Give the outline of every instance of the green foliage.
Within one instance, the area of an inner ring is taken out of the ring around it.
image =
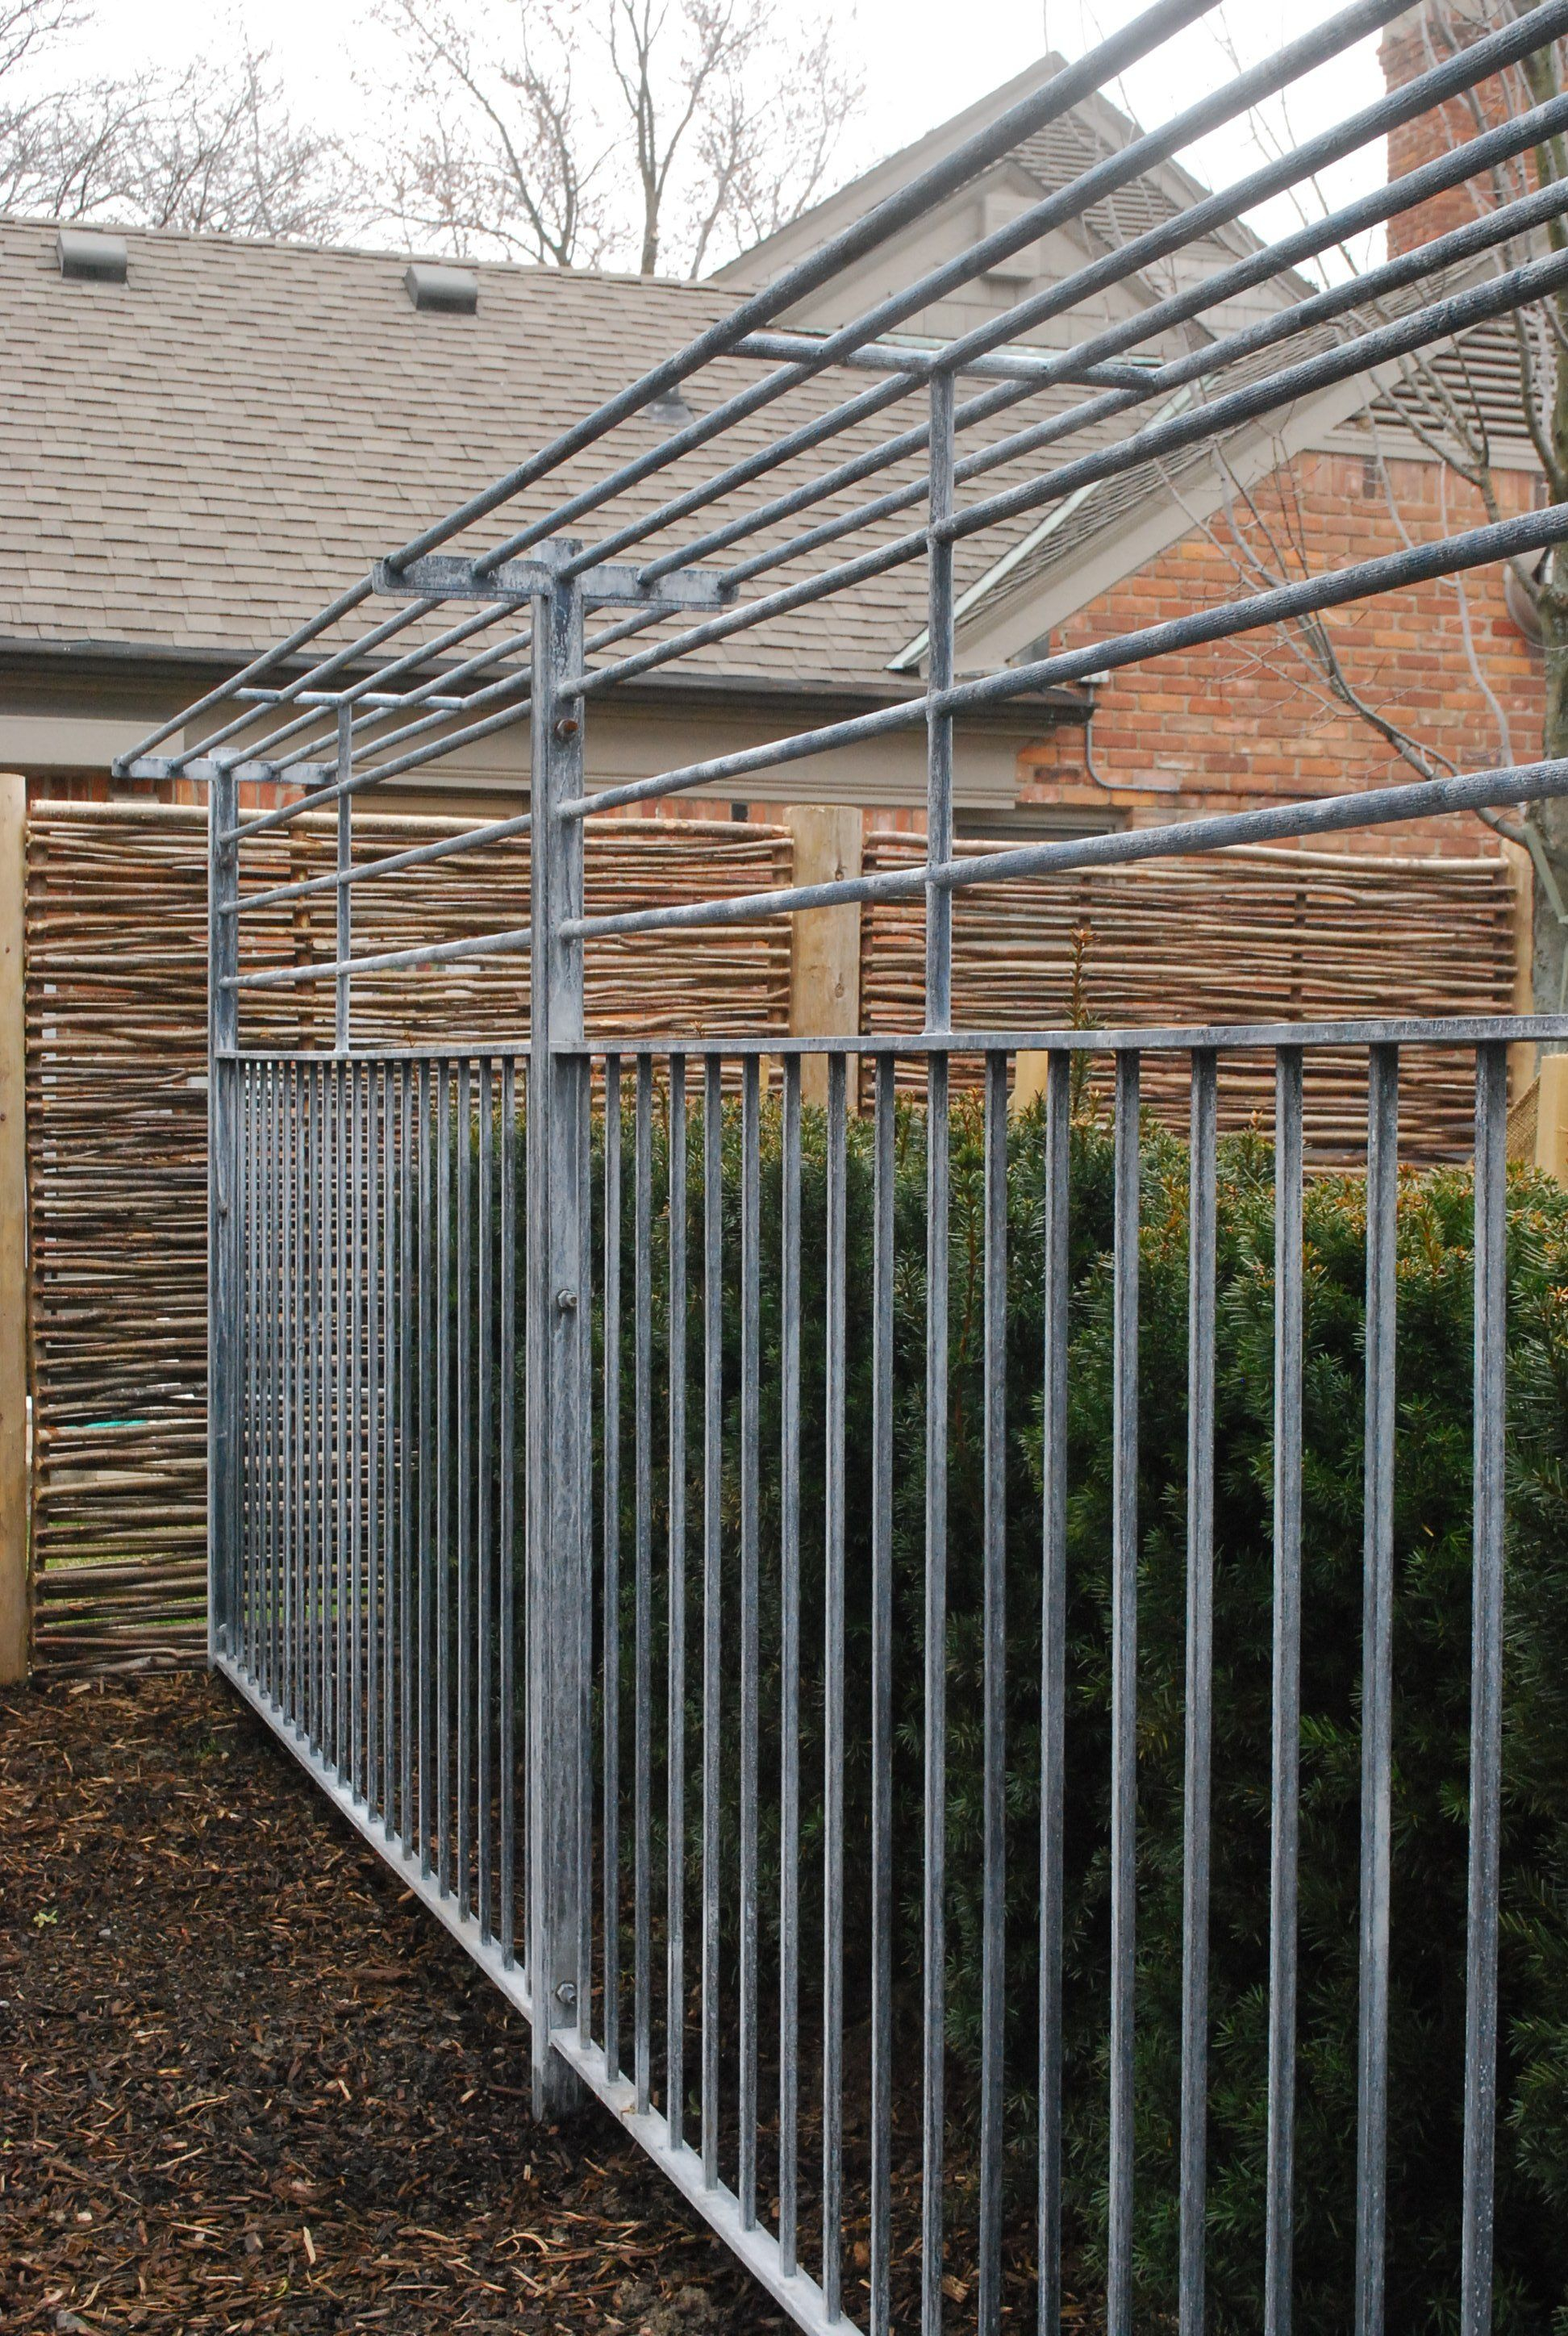
[[[1456,2326],[1470,1654],[1471,1186],[1466,1173],[1441,1171],[1401,1179],[1399,1217],[1388,2325],[1411,2331]],[[1500,2331],[1559,2330],[1568,2285],[1568,1193],[1533,1175],[1510,1185],[1509,1519],[1496,2325]],[[1364,1194],[1359,1179],[1315,1179],[1306,1208],[1297,2321],[1302,2331],[1339,2331],[1353,2322],[1362,1596]],[[1273,1222],[1269,1144],[1254,1134],[1220,1149],[1209,2233],[1210,2327],[1254,2330],[1262,2316],[1271,1753]],[[1151,1125],[1142,1145],[1136,2214],[1139,2321],[1154,2325],[1174,2309],[1182,1961],[1188,1163],[1183,1146]],[[1090,1113],[1072,1131],[1065,2098],[1068,2245],[1080,2292],[1103,2263],[1108,2006],[1112,1311],[1111,1131]],[[1036,2054],[1044,1132],[1037,1111],[1008,1128],[1008,2078],[1014,2182],[1021,2217],[1031,2182]],[[981,1121],[968,1105],[955,1109],[952,1135],[948,1994],[955,2117],[969,2117],[979,2053],[981,1823]],[[919,1977],[924,1610],[925,1123],[900,1110],[895,1145],[894,1872],[905,1988]],[[871,1126],[849,1131],[848,1903],[854,1994],[869,1886]],[[815,1921],[822,1743],[824,1127],[807,1114],[803,1163],[803,1921]],[[761,1502],[764,1922],[776,1903],[781,1176],[777,1111],[763,1114]],[[737,1699],[734,1543],[738,1521],[739,1114],[725,1121],[725,1716],[732,1745]],[[688,1645],[700,1646],[702,1154],[695,1120],[689,1136]],[[668,1356],[662,1130],[656,1144],[653,1270],[655,1488],[662,1488]],[[630,1198],[624,1215],[623,1550],[630,1550]],[[735,1763],[725,1763],[726,1841],[733,1844]],[[657,1569],[656,1645],[664,1646],[662,1562]],[[656,1489],[654,1547],[664,1547],[662,1490]]]

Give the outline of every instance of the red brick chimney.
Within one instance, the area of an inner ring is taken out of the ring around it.
[[[1398,19],[1383,34],[1379,54],[1387,87],[1392,92],[1449,58],[1514,15],[1508,0],[1426,0],[1426,5]],[[1388,172],[1391,180],[1453,148],[1528,102],[1516,67],[1510,75],[1490,77],[1466,97],[1456,98],[1390,132],[1388,141]],[[1466,222],[1493,200],[1485,179],[1465,182],[1388,222],[1388,247],[1391,257]]]

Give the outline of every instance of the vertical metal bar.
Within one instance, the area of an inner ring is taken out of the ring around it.
[[[1357,2221],[1357,2336],[1383,2336],[1386,2244],[1387,2108],[1391,1833],[1391,1755],[1396,1396],[1398,1051],[1392,1046],[1373,1046],[1368,1064],[1365,1374],[1364,1560]]]
[[[346,966],[352,949],[352,884],[347,881],[352,865],[353,795],[346,790],[353,770],[352,707],[346,703],[338,708],[336,729],[336,782],[340,790],[336,799],[336,871],[339,880],[336,889],[336,953],[338,963]],[[346,970],[337,975],[335,985],[335,1046],[338,1053],[346,1053],[351,1044],[351,978]]]
[[[295,1132],[296,1303],[294,1460],[296,1485],[295,1526],[297,1541],[296,1725],[307,1733],[310,1728],[313,1563],[309,1449],[313,1386],[311,1369],[311,1296],[310,1070],[301,1062],[294,1068]]]
[[[275,1680],[275,1614],[276,1514],[275,1488],[276,1383],[276,1255],[274,1066],[264,1063],[259,1070],[258,1146],[258,1205],[260,1262],[259,1378],[260,1525],[258,1577],[259,1608],[258,1669],[263,1690],[271,1695]]]
[[[738,2197],[742,2229],[752,2230],[756,2222],[758,1909],[757,1903],[759,1599],[760,1157],[759,1067],[755,1055],[745,1059],[742,1074],[740,1518],[739,2038],[738,2101],[739,2148]]]
[[[280,1291],[279,1318],[279,1638],[278,1701],[284,1716],[291,1716],[293,1693],[294,1564],[293,1376],[294,1296],[293,1263],[294,1205],[292,1120],[293,1066],[286,1059],[278,1065],[278,1186]]]
[[[280,1173],[282,1227],[283,1294],[281,1332],[283,1353],[282,1420],[283,1602],[282,1705],[289,1720],[297,1719],[297,1667],[296,1658],[297,1604],[296,1571],[299,1546],[296,1514],[297,1479],[295,1452],[298,1414],[297,1358],[297,1229],[296,1203],[298,1148],[296,1110],[297,1066],[286,1062],[281,1069]]]
[[[635,1582],[634,1710],[634,2070],[638,2109],[645,2114],[649,2105],[651,2075],[652,1707],[652,1370],[651,1347],[652,1064],[646,1054],[638,1057],[636,1078],[634,1233]]]
[[[801,1063],[797,1056],[784,1060],[781,1175],[780,1486],[780,1903],[779,2248],[784,2273],[792,2277],[797,2268],[799,2122],[800,1545],[801,1329],[800,1305],[801,1173]]]
[[[434,1708],[435,1814],[438,1887],[443,1897],[452,1888],[452,1718],[450,1659],[450,1581],[453,1548],[452,1397],[453,1394],[453,1127],[450,1066],[444,1060],[439,1065],[436,1108],[435,1308],[436,1311],[434,1616],[435,1652]]]
[[[457,1551],[456,1651],[456,1893],[460,1917],[468,1914],[471,1903],[472,1849],[474,1546],[473,1516],[475,1481],[473,1421],[473,1141],[472,1065],[465,1056],[457,1067],[456,1173],[457,1246],[455,1344],[457,1439],[455,1497]]]
[[[614,1056],[606,1058],[603,1190],[603,1416],[601,1431],[602,1514],[602,1663],[601,1829],[603,1952],[602,2010],[607,2071],[612,2078],[620,2076],[620,1785],[619,1764],[621,1689],[620,1628],[620,1396],[623,1101],[621,1059]]]
[[[949,1206],[950,1199],[949,1058],[932,1052],[928,1061],[925,1683],[921,2327],[924,2336],[938,2336],[943,2315],[943,2195],[945,2151],[945,1948]],[[928,683],[932,697],[951,686],[954,663],[953,547],[935,532],[954,508],[954,383],[950,375],[936,375],[930,384],[928,583]],[[927,724],[927,863],[939,865],[952,856],[953,725],[951,715],[932,707]],[[930,885],[926,891],[925,1027],[930,1034],[951,1028],[952,896],[947,889]]]
[[[261,1412],[260,1339],[262,1320],[261,1261],[262,1208],[259,1183],[259,1107],[260,1071],[257,1066],[248,1076],[245,1112],[246,1310],[243,1332],[247,1398],[244,1426],[246,1541],[246,1664],[252,1679],[258,1681],[260,1669],[261,1493],[262,1482],[259,1429]]]
[[[477,1434],[475,1679],[477,1913],[482,1939],[493,1936],[494,1722],[493,1701],[496,1552],[494,1530],[494,1286],[493,1267],[494,1078],[491,1060],[481,1058],[478,1081],[476,1397]]]
[[[336,1191],[329,1223],[335,1244],[336,1293],[332,1378],[331,1462],[336,1486],[334,1676],[335,1765],[342,1776],[348,1774],[352,1692],[347,1650],[356,1504],[351,1481],[353,1444],[353,1363],[351,1173],[352,1066],[341,1060],[335,1063],[335,1159]]]
[[[1474,1541],[1466,2060],[1460,2336],[1487,2336],[1492,2318],[1502,1745],[1507,1274],[1506,1168],[1506,1048],[1490,1041],[1477,1048],[1475,1169],[1474,1436]]]
[[[933,1051],[928,1058],[927,1163],[927,1299],[925,1452],[924,1717],[922,1963],[922,2060],[921,2336],[938,2336],[943,2318],[947,1764],[946,1758],[950,1230],[950,1064],[947,1055]],[[933,1010],[928,967],[928,1020]]]
[[[934,375],[930,384],[928,582],[928,679],[930,696],[951,688],[954,665],[954,569],[952,542],[938,536],[936,529],[952,515],[954,505],[954,382],[951,374]],[[951,714],[933,707],[928,715],[927,818],[928,865],[940,865],[952,858],[953,723]],[[926,894],[926,1029],[944,1032],[951,1027],[952,893],[946,886],[928,885]]]
[[[221,1059],[238,1046],[238,992],[225,985],[238,973],[238,846],[222,841],[237,822],[238,784],[232,769],[215,764],[209,798],[208,1422],[208,1655],[234,1652],[239,1622],[240,1448],[237,1417],[241,1220],[238,1183],[239,1148],[243,1106],[238,1064]]]
[[[365,1124],[365,1247],[366,1512],[365,1558],[365,1743],[364,1791],[369,1814],[376,1809],[380,1789],[380,1640],[382,1600],[381,1368],[381,1154],[379,1113],[381,1076],[375,1065],[366,1064],[364,1073]]]
[[[516,1839],[515,1835],[516,1563],[516,1165],[517,1109],[515,1065],[507,1057],[501,1073],[499,1428],[498,1437],[499,1640],[500,1941],[504,1965],[510,1969],[515,1961]]]
[[[383,1177],[381,1277],[383,1335],[383,1603],[382,1626],[383,1698],[381,1727],[383,1751],[382,1810],[385,1837],[395,1838],[400,1765],[397,1725],[398,1640],[402,1613],[400,1562],[402,1510],[398,1428],[401,1379],[403,1285],[400,1271],[399,1103],[396,1071],[389,1062],[380,1071]]]
[[[239,1263],[240,1283],[238,1343],[243,1400],[237,1429],[239,1452],[239,1624],[243,1661],[249,1675],[255,1677],[257,1462],[255,1446],[257,1414],[256,1329],[258,1311],[256,1292],[255,1100],[256,1072],[250,1066],[239,1065],[239,1180],[243,1245]]]
[[[282,1065],[273,1064],[268,1074],[267,1172],[269,1255],[268,1330],[269,1350],[268,1427],[269,1519],[268,1576],[268,1688],[276,1706],[281,1700],[281,1599],[283,1572],[282,1437],[283,1306],[285,1263],[283,1251],[281,1097]]]
[[[579,2083],[550,2044],[553,2027],[588,2022],[585,1947],[592,1911],[584,1842],[590,1805],[585,1778],[591,1622],[589,1436],[589,1064],[580,1054],[555,1051],[580,1046],[583,1037],[583,944],[561,937],[561,924],[582,911],[583,829],[560,809],[584,788],[581,706],[562,686],[582,669],[583,599],[576,583],[559,583],[534,600],[531,870],[531,920],[527,1289],[528,1338],[528,1465],[529,1956],[532,1980],[533,2107],[540,2116],[560,2112],[579,2098]]]
[[[297,1728],[305,1722],[307,1578],[305,1437],[306,1339],[305,1071],[297,1061],[289,1066],[289,1202],[291,1220],[290,1395],[288,1413],[292,1610],[289,1716]]]
[[[1216,1310],[1216,1177],[1217,1068],[1214,1052],[1203,1048],[1192,1056],[1189,1171],[1189,1249],[1187,1586],[1184,1719],[1183,2000],[1180,2163],[1180,2336],[1202,2336],[1204,2324],[1209,1949],[1213,1619],[1213,1498]]]
[[[668,1211],[668,1375],[667,1834],[667,2039],[666,2111],[671,2146],[679,2147],[684,2140],[685,2081],[686,1717],[687,1677],[686,1625],[687,1228],[686,1058],[676,1054],[669,1063],[667,1205]]]
[[[309,1073],[311,1129],[308,1166],[311,1222],[310,1254],[310,1300],[311,1329],[309,1455],[312,1584],[311,1652],[311,1745],[319,1757],[325,1748],[327,1503],[326,1494],[326,1441],[322,1427],[325,1391],[325,1281],[324,1268],[326,1087],[325,1068],[317,1063]]]
[[[1271,1959],[1265,2306],[1265,2336],[1289,2336],[1291,2318],[1293,2235],[1293,2165],[1298,1951],[1299,1776],[1300,1714],[1302,1333],[1302,1058],[1300,1047],[1283,1047],[1278,1052],[1276,1075],[1275,1231],[1274,1548],[1272,1838],[1271,1869]]]
[[[722,1375],[723,1297],[721,1063],[712,1056],[706,1062],[704,1107],[704,1488],[702,1880],[701,2100],[701,2146],[704,2184],[711,2189],[717,2183],[720,1909],[721,1656]]]
[[[1138,1364],[1140,1158],[1140,1063],[1137,1054],[1126,1051],[1116,1057],[1114,1230],[1111,1929],[1109,2211],[1106,2318],[1108,2336],[1133,2336],[1134,2073],[1134,1995],[1135,1947]]]
[[[574,1740],[569,1756],[581,1787],[577,1793],[575,1982],[578,2040],[586,2048],[591,2041],[591,2002],[594,1932],[592,1864],[592,1681],[594,1674],[592,1555],[594,1379],[590,1319],[585,1310],[570,1386],[579,1442],[578,1501],[573,1512],[579,1547],[578,1593],[561,1609],[561,1628],[572,1631],[580,1690],[577,1696]],[[574,1288],[583,1293],[585,1308],[593,1287],[594,1258],[591,1159],[591,1060],[585,1052],[578,1060],[579,1077],[573,1106],[578,1134],[574,1182],[563,1222],[569,1257],[575,1260]]]
[[[272,1376],[272,1484],[273,1525],[271,1615],[272,1643],[271,1688],[275,1704],[282,1708],[286,1690],[286,1614],[287,1549],[287,1478],[285,1463],[287,1423],[287,1225],[285,1194],[285,1067],[280,1061],[273,1066],[271,1085],[271,1182],[272,1189],[274,1290],[269,1318],[274,1358]]]
[[[275,1703],[282,1709],[287,1700],[287,1642],[289,1559],[287,1465],[288,1214],[287,1192],[286,1066],[280,1061],[274,1066],[272,1087],[272,1173],[275,1227],[273,1240],[276,1288],[272,1316],[274,1350],[273,1395],[273,1502],[274,1505],[272,1621],[273,1635],[272,1690]]]
[[[844,1961],[844,1723],[846,1323],[846,1057],[835,1051],[828,1064],[825,1293],[824,1492],[823,1854],[823,2228],[821,2282],[828,2321],[837,2318],[842,2304]]]
[[[351,1505],[350,1616],[348,1646],[350,1708],[349,1782],[356,1796],[364,1793],[364,1696],[365,1493],[365,1080],[358,1064],[346,1065],[351,1134],[351,1192],[349,1231],[350,1340],[349,1416],[346,1452]]]
[[[325,1414],[327,1362],[327,1313],[329,1299],[326,1245],[327,1180],[327,1083],[325,1065],[317,1061],[310,1072],[311,1131],[308,1164],[311,1228],[309,1268],[311,1319],[309,1408],[310,1536],[312,1576],[311,1611],[311,1743],[318,1757],[327,1757],[327,1557],[329,1523]]]
[[[980,2189],[978,2322],[981,2336],[998,2336],[1001,2319],[1002,2173],[1005,1983],[1006,1804],[1006,1533],[1007,1464],[1006,1361],[1008,1303],[1008,1057],[994,1050],[986,1056],[984,1206],[983,1559],[983,1836]]]
[[[258,1065],[253,1079],[251,1116],[252,1316],[249,1341],[254,1358],[256,1405],[251,1436],[254,1487],[253,1491],[251,1669],[258,1685],[266,1689],[268,1665],[268,1366],[267,1323],[268,1255],[266,1087],[266,1066]]]
[[[431,1786],[434,1540],[433,1529],[433,1504],[435,1494],[434,1416],[437,1403],[437,1375],[433,1355],[435,1334],[433,1255],[431,1130],[431,1066],[422,1061],[417,1080],[418,1292],[418,1379],[417,1529],[418,1594],[417,1713],[418,1830],[422,1879],[431,1874],[433,1813]]]
[[[892,1740],[893,1293],[895,1142],[895,1058],[886,1054],[876,1057],[873,1182],[872,1525],[872,1937],[870,2325],[872,2336],[886,2336],[890,2324],[892,2081]]]
[[[264,1163],[268,1235],[266,1426],[268,1462],[267,1635],[267,1687],[276,1707],[280,1699],[280,1618],[282,1564],[281,1452],[281,1323],[283,1283],[282,1219],[280,1198],[280,1103],[281,1066],[274,1062],[266,1073],[265,1158]]]
[[[1043,1292],[1044,1354],[1042,1411],[1041,1808],[1037,2228],[1039,2336],[1059,2336],[1061,2321],[1063,1954],[1066,1586],[1067,1333],[1070,1280],[1071,1056],[1056,1050],[1047,1061]]]
[[[236,1314],[234,1332],[234,1368],[239,1389],[233,1430],[237,1456],[235,1470],[236,1516],[235,1630],[238,1654],[248,1669],[249,1660],[250,1438],[253,1416],[251,1343],[249,1336],[252,1231],[249,1167],[249,1069],[244,1063],[234,1066],[236,1132],[235,1212],[238,1237],[236,1262]]]
[[[417,1319],[414,1273],[414,1233],[417,1191],[414,1073],[406,1062],[398,1073],[401,1130],[399,1320],[399,1408],[400,1722],[400,1839],[410,1851],[417,1837],[414,1795],[415,1621],[414,1614],[416,1461],[414,1409]]]
[[[239,1626],[242,1657],[248,1674],[255,1677],[258,1482],[256,1439],[258,1409],[257,1332],[260,1316],[258,1292],[255,1066],[241,1064],[239,1068],[240,1088],[238,1172],[243,1243],[239,1262],[240,1306],[238,1338],[240,1392],[237,1432],[239,1441]]]
[[[280,1292],[279,1319],[279,1430],[280,1587],[278,1701],[285,1715],[293,1716],[295,1669],[292,1651],[296,1611],[294,1571],[297,1549],[294,1517],[295,1478],[293,1445],[297,1410],[295,1388],[295,1155],[293,1114],[294,1066],[284,1060],[278,1067],[278,1176]]]

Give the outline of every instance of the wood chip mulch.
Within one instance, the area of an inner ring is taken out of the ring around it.
[[[472,1965],[321,1798],[260,1724],[215,1681],[196,1674],[0,1694],[0,2331],[603,2331],[719,2336],[785,2323],[598,2107],[557,2129],[535,2126],[526,2107],[527,2030]]]

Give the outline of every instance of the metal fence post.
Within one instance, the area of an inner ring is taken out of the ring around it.
[[[550,2030],[579,2026],[579,1939],[585,1904],[580,1819],[587,1786],[590,1596],[587,1518],[589,1331],[588,1063],[550,1050],[583,1037],[583,944],[561,936],[562,922],[583,912],[583,826],[559,808],[583,791],[581,702],[563,696],[561,684],[583,667],[581,588],[565,580],[534,600],[534,671],[531,731],[531,1066],[527,1133],[527,1436],[529,1761],[531,1856],[529,1961],[533,2008],[533,2092],[536,2115],[557,2115],[582,2098],[577,2078],[550,2047]]]
[[[238,992],[225,984],[238,972],[239,846],[226,840],[237,822],[238,784],[232,769],[214,763],[209,791],[209,1112],[208,1631],[209,1659],[229,1649],[231,1614],[237,1455],[233,1395],[237,1212],[236,1209],[237,1082],[232,1056],[238,1045]]]

